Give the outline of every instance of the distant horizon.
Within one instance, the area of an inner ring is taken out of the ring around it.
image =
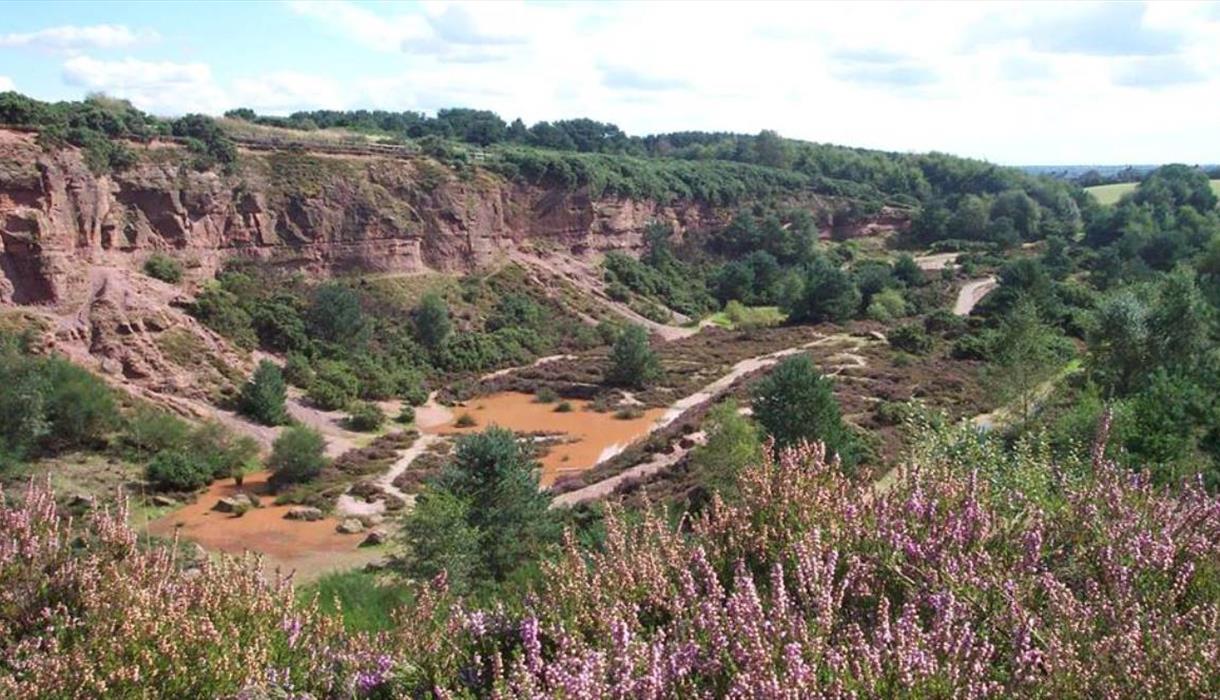
[[[530,121],[583,115],[616,124],[631,134],[688,130],[756,133],[765,127],[795,139],[897,152],[937,151],[1001,163],[1085,163],[1220,162],[1220,102],[1220,4],[1144,3],[1067,3],[709,4],[694,10],[684,3],[388,3],[295,1],[274,3],[10,2],[0,29],[0,90],[13,89],[39,99],[63,100],[95,90],[121,97],[154,114],[217,113],[242,106],[273,115],[309,107],[349,109],[359,105],[398,111],[464,105]]]

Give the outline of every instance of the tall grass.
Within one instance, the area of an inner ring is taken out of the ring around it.
[[[393,613],[413,601],[412,591],[400,583],[382,580],[374,573],[356,570],[332,573],[297,589],[298,600],[307,603],[317,599],[319,609],[327,614],[340,614],[346,629],[350,632],[376,632],[389,630],[392,626]]]

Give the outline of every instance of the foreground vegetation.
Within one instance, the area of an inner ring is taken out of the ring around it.
[[[1190,482],[1167,492],[1105,460],[1052,464],[1034,444],[1013,455],[967,434],[932,434],[903,477],[882,493],[847,478],[819,447],[799,448],[744,468],[733,495],[674,527],[648,513],[637,519],[610,509],[600,545],[581,545],[571,534],[530,595],[487,608],[472,607],[449,593],[444,574],[416,587],[413,604],[399,608],[393,628],[370,633],[346,632],[339,618],[309,602],[297,605],[288,585],[267,583],[247,563],[222,558],[186,575],[169,549],[141,547],[119,512],[95,512],[80,526],[59,518],[51,494],[36,485],[0,511],[10,545],[0,548],[0,601],[5,628],[0,647],[0,689],[12,697],[224,696],[238,693],[360,697],[410,696],[693,697],[791,692],[801,695],[915,697],[1205,697],[1220,691],[1214,658],[1220,653],[1220,502]]]

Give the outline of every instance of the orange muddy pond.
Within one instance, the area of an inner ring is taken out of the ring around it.
[[[246,476],[244,488],[238,489],[230,478],[212,483],[194,502],[150,522],[147,530],[154,535],[171,537],[177,532],[181,538],[198,543],[208,550],[239,554],[247,550],[263,554],[268,565],[281,567],[285,573],[296,570],[308,576],[333,568],[351,560],[362,558],[367,550],[357,550],[363,535],[343,535],[335,531],[337,522],[333,517],[311,522],[284,519],[290,506],[275,506],[266,481],[270,473],[265,471]],[[239,517],[212,510],[218,499],[236,494],[241,490],[257,494],[262,500],[262,507],[252,509]]]
[[[520,432],[562,433],[565,440],[561,443],[548,445],[549,452],[540,459],[542,466],[541,484],[548,487],[559,477],[584,471],[648,434],[656,422],[666,411],[662,408],[646,409],[639,418],[617,419],[613,412],[601,413],[594,411],[585,400],[567,400],[574,410],[564,413],[554,411],[558,403],[544,404],[535,402],[533,395],[519,392],[502,392],[472,399],[463,406],[453,408],[451,421],[426,430],[446,434],[461,434],[480,431],[494,425]],[[453,422],[464,413],[476,420],[476,426],[458,428]]]

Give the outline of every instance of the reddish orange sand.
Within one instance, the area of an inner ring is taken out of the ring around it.
[[[453,420],[465,413],[476,419],[476,425],[468,428],[458,428],[451,422],[429,429],[433,432],[460,434],[479,431],[494,424],[520,432],[542,431],[565,434],[571,441],[563,444],[548,445],[549,453],[541,459],[543,470],[540,483],[545,486],[552,484],[558,477],[587,470],[596,464],[601,456],[614,446],[624,447],[646,435],[666,410],[659,408],[645,410],[640,418],[623,420],[615,418],[613,413],[599,413],[591,409],[586,401],[570,400],[573,411],[565,413],[554,412],[557,404],[537,404],[532,395],[518,392],[504,392],[471,399],[465,406],[453,408]]]
[[[266,483],[269,472],[259,472],[246,477],[244,490],[257,494],[262,500],[262,507],[250,510],[239,518],[212,509],[218,500],[239,491],[231,478],[215,482],[199,495],[196,501],[149,523],[148,530],[151,534],[172,538],[176,530],[180,537],[198,543],[209,550],[239,554],[247,550],[264,554],[268,565],[281,567],[285,573],[296,569],[307,575],[318,571],[332,561],[337,564],[355,553],[363,538],[359,535],[341,535],[334,530],[338,522],[332,518],[311,522],[288,520],[283,517],[290,507],[274,505]]]

